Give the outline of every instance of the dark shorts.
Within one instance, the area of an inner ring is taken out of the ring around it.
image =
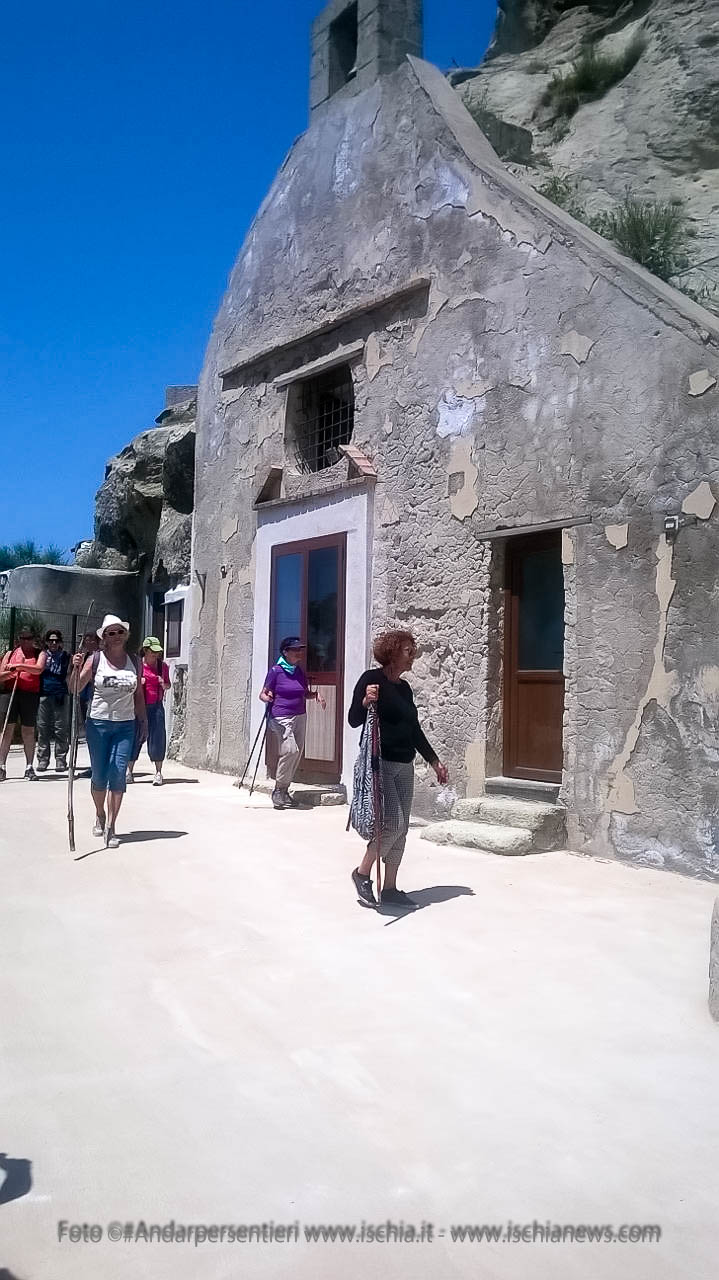
[[[36,724],[40,698],[40,694],[18,689],[13,691],[0,694],[0,732],[7,716],[8,725],[13,724],[19,719],[22,727],[35,728]],[[10,710],[8,717],[8,706]]]

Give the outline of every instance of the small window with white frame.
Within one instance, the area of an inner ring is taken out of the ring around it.
[[[178,658],[181,654],[183,611],[184,602],[180,600],[173,602],[167,602],[165,609],[166,631],[166,639],[165,656],[169,658]]]

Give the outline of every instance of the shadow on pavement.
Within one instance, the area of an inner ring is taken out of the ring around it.
[[[3,1151],[0,1155],[0,1170],[5,1172],[5,1178],[0,1188],[0,1204],[8,1203],[24,1196],[29,1192],[32,1186],[32,1165],[30,1160],[22,1158],[15,1159],[8,1157]],[[0,1277],[4,1273],[0,1272]]]
[[[172,839],[186,836],[189,832],[170,830],[154,830],[152,831],[134,831],[120,836],[120,846],[132,843],[143,843],[160,839]],[[104,843],[96,848],[75,857],[73,861],[81,861],[88,857],[104,852],[114,854],[118,850],[106,849]]]
[[[417,905],[413,910],[387,904],[380,904],[377,908],[377,913],[389,918],[386,924],[391,924],[416,914],[421,910],[433,905],[442,903],[461,896],[474,896],[474,890],[467,886],[443,885],[438,885],[423,889],[409,891],[409,895]]]
[[[121,846],[127,844],[137,842],[143,842],[161,839],[167,839],[178,838],[188,835],[187,831],[167,830],[153,830],[151,831],[134,831],[120,835]]]
[[[163,778],[163,788],[174,785],[178,785],[199,784],[199,778]],[[145,775],[136,775],[135,780],[136,784],[141,779],[151,783],[154,778],[154,774],[149,774]]]

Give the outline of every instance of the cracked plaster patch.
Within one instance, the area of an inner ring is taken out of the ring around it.
[[[411,355],[416,356],[421,342],[427,330],[449,300],[449,295],[444,294],[434,285],[431,292],[427,315],[424,320],[417,328],[415,335],[410,344]]]
[[[717,385],[717,378],[710,374],[709,370],[705,368],[694,373],[689,378],[689,395],[693,397],[700,397]]]
[[[461,521],[473,514],[479,503],[476,488],[478,470],[471,458],[471,444],[467,439],[455,443],[447,466],[448,482],[448,495],[452,516]]]
[[[713,665],[702,667],[700,671],[700,684],[705,695],[710,698],[715,698],[719,696],[719,667]]]
[[[567,529],[563,528],[561,531],[561,563],[566,566],[570,566],[575,563],[574,552],[574,544],[571,532]]]
[[[527,244],[533,247],[542,255],[546,253],[552,242],[552,236],[542,229],[494,187],[489,179],[476,174],[466,206],[467,217],[488,218],[496,224],[507,243]]]
[[[620,525],[612,525],[606,526],[604,531],[608,542],[616,549],[621,549],[627,546],[628,540],[628,522]]]
[[[664,657],[668,620],[668,610],[676,585],[676,580],[672,578],[673,547],[662,534],[656,553],[657,563],[655,590],[659,606],[658,635],[654,650],[654,663],[647,686],[627,735],[622,749],[610,766],[607,782],[608,789],[604,820],[607,833],[612,812],[630,814],[638,812],[633,782],[626,772],[637,744],[646,707],[653,701],[665,710],[669,709],[670,700],[676,688],[676,674],[667,672],[664,663]]]
[[[465,764],[467,775],[467,797],[473,797],[482,795],[484,790],[486,767],[486,743],[483,739],[468,743],[465,752]]]
[[[223,520],[221,530],[221,540],[224,544],[228,542],[238,533],[239,525],[239,518],[235,516]]]
[[[472,399],[466,399],[455,394],[452,390],[447,390],[437,406],[438,416],[437,435],[443,438],[454,436],[462,436],[469,433],[477,408],[477,402]]]
[[[455,381],[454,388],[459,397],[465,399],[474,399],[481,398],[493,389],[493,382],[480,378],[475,381],[471,381],[468,379]]]
[[[562,335],[562,341],[560,349],[561,354],[572,356],[578,364],[586,361],[595,341],[575,330],[572,330]]]
[[[382,355],[377,335],[373,332],[368,336],[365,349],[365,360],[368,377],[370,381],[374,380],[382,367],[393,364],[391,357]]]
[[[682,503],[682,513],[696,515],[699,519],[706,520],[710,518],[716,505],[716,501],[709,483],[703,480]]]

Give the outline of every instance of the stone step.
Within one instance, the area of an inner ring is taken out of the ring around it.
[[[501,795],[486,795],[473,798],[458,800],[453,807],[451,817],[461,821],[472,821],[525,829],[532,833],[534,847],[543,850],[562,848],[566,841],[566,812],[564,808],[555,804],[529,801]]]
[[[342,784],[317,784],[294,782],[289,790],[301,808],[342,806],[347,803],[346,787]],[[254,786],[254,791],[270,797],[276,785],[272,779],[258,779]],[[249,791],[252,781],[249,776],[242,787],[242,792]],[[233,785],[239,787],[239,778]]]
[[[549,803],[556,803],[560,788],[560,783],[550,783],[534,780],[513,778],[502,776],[496,776],[485,779],[485,790],[487,794],[512,796],[516,798]]]
[[[420,838],[434,843],[472,848],[500,855],[513,856],[528,854],[534,851],[532,833],[527,828],[502,826],[472,821],[463,821],[451,819],[443,822],[432,823],[422,830]]]

